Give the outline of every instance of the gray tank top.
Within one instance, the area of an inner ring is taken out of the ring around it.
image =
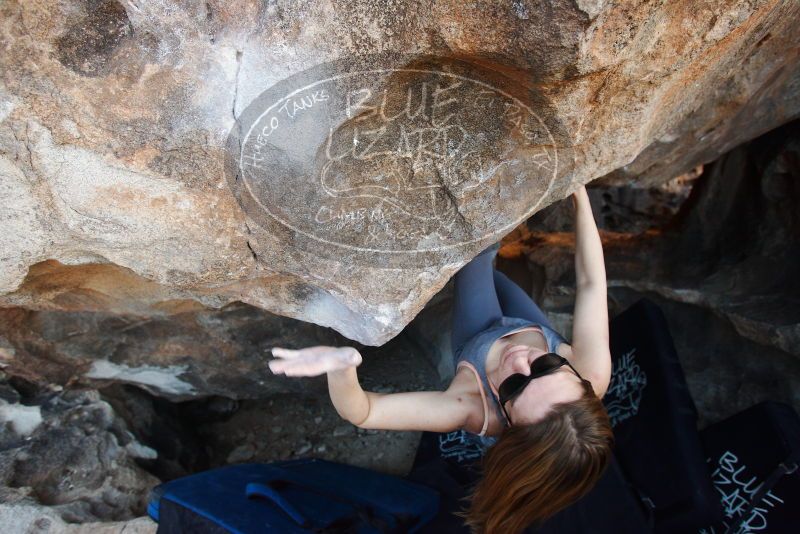
[[[461,361],[467,362],[473,366],[477,372],[483,386],[489,405],[493,405],[499,420],[505,422],[505,418],[498,399],[489,384],[486,374],[485,364],[490,349],[494,342],[506,334],[524,327],[534,326],[540,328],[546,341],[548,352],[556,352],[560,343],[567,343],[566,339],[548,325],[535,323],[525,319],[509,317],[504,316],[493,323],[485,330],[477,334],[455,349],[454,356],[456,368]],[[485,436],[478,436],[485,446],[491,446],[496,442],[497,438]]]

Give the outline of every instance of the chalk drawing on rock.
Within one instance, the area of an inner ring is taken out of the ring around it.
[[[352,64],[341,61],[324,64],[294,76],[270,88],[244,111],[229,140],[229,149],[235,156],[226,169],[230,186],[248,215],[269,229],[280,226],[295,245],[307,243],[321,252],[405,256],[462,249],[499,238],[534,212],[551,191],[558,171],[558,153],[550,129],[512,81],[476,65],[438,58],[387,67],[377,57]]]

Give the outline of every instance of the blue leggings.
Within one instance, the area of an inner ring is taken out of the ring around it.
[[[469,262],[454,277],[454,299],[452,319],[452,347],[454,351],[473,336],[485,330],[494,322],[504,316],[526,319],[538,324],[543,324],[552,328],[545,315],[529,295],[505,275],[493,268],[492,262],[495,255],[487,249]]]

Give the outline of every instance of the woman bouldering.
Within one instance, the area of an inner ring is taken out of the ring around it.
[[[601,243],[585,187],[572,194],[576,235],[575,258],[576,292],[571,344],[554,329],[543,312],[526,293],[492,265],[498,247],[497,243],[480,253],[455,275],[452,333],[456,373],[447,390],[387,394],[363,391],[356,370],[362,359],[356,348],[319,346],[296,350],[273,348],[276,359],[268,362],[272,372],[289,376],[313,376],[327,373],[329,395],[339,415],[361,428],[445,432],[461,429],[479,435],[488,447],[483,464],[483,476],[472,493],[465,521],[476,532],[514,533],[541,522],[581,497],[596,483],[610,461],[613,438],[608,417],[601,400],[609,384],[611,369],[605,270]]]

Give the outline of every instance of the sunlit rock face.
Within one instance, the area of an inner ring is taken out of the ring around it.
[[[4,306],[36,310],[104,311],[156,318],[241,301],[284,315],[327,326],[356,341],[377,346],[396,335],[464,263],[532,213],[567,196],[580,185],[601,177],[606,184],[663,183],[796,116],[800,108],[796,45],[800,6],[796,2],[742,1],[644,3],[558,2],[549,4],[478,2],[119,2],[96,0],[52,3],[6,2],[2,3],[0,114],[0,293]]]

